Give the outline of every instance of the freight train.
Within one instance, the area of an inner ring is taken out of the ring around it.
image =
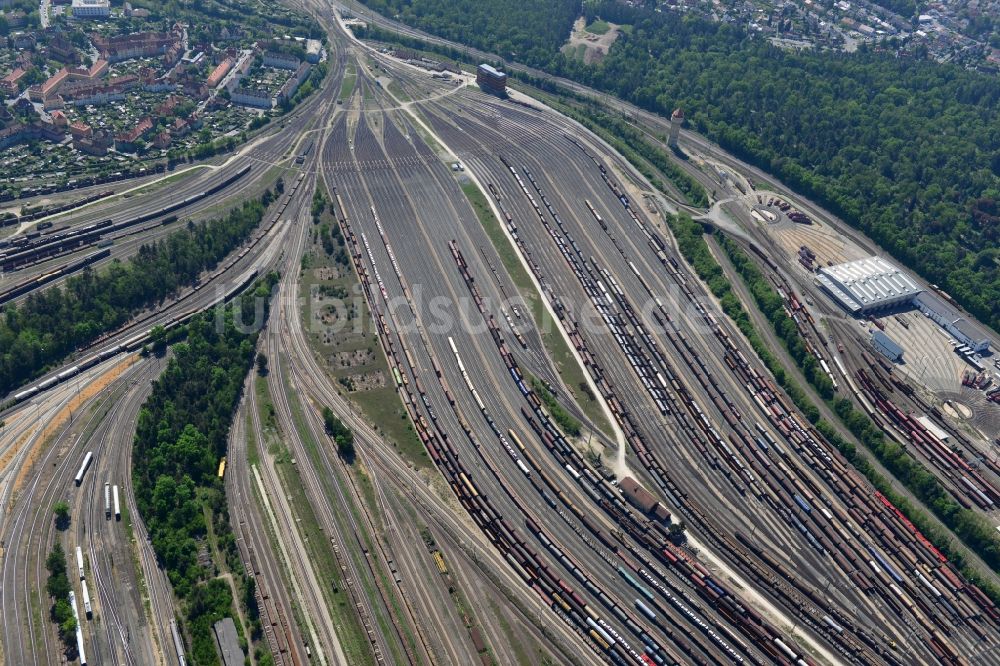
[[[130,219],[114,222],[110,219],[86,225],[78,229],[66,229],[54,234],[43,236],[37,231],[22,237],[25,241],[17,242],[21,239],[10,239],[7,251],[0,251],[0,269],[10,271],[39,261],[46,258],[61,255],[80,247],[97,243],[103,237],[164,216],[200,201],[228,186],[248,173],[252,165],[246,165],[233,174],[206,190],[167,205],[161,208]],[[177,220],[175,216],[160,222],[166,224]]]

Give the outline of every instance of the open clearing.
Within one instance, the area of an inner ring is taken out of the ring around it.
[[[586,25],[585,18],[581,16],[575,22],[570,36],[566,44],[562,47],[562,51],[582,60],[586,64],[598,63],[608,52],[622,30],[622,26],[599,20],[594,21],[590,26]]]

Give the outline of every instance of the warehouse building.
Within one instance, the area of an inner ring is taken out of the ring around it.
[[[234,621],[231,617],[226,617],[212,625],[216,637],[218,652],[224,666],[241,666],[244,664],[245,656],[239,642],[239,638]]]
[[[903,356],[903,350],[899,345],[880,330],[875,330],[872,335],[871,340],[873,348],[893,363],[900,362]]]
[[[816,280],[827,293],[845,309],[854,314],[865,314],[901,305],[908,305],[922,291],[911,278],[896,267],[879,257],[870,257],[833,266],[820,268]]]
[[[926,292],[919,295],[915,300],[915,305],[929,318],[936,322],[962,344],[980,354],[986,353],[989,349],[990,341],[985,331],[974,323],[966,319],[954,308],[947,304],[944,300],[933,294]]]
[[[502,96],[506,95],[506,90],[507,75],[497,70],[493,67],[484,63],[477,66],[477,84],[483,89],[489,92]]]

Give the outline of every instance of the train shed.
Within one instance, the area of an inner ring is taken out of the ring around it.
[[[909,305],[922,291],[912,279],[901,270],[880,257],[869,257],[863,259],[821,268],[817,274],[816,281],[839,305],[853,314],[858,315],[883,310],[902,305]]]

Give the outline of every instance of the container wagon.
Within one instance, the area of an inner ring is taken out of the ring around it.
[[[92,619],[93,613],[88,587],[86,580],[81,580],[83,604],[85,613],[87,619]]]
[[[178,659],[179,666],[186,666],[186,659],[184,651],[184,645],[177,627],[175,619],[170,619],[170,626],[174,644]]]
[[[93,453],[89,450],[85,456],[77,473],[74,480],[76,487],[80,486],[87,470],[93,459]]]
[[[115,484],[112,488],[113,505],[114,515],[116,521],[120,521],[121,517],[119,495],[119,486]]]
[[[81,666],[86,666],[87,662],[84,647],[83,635],[80,623],[76,601],[75,593],[71,590],[69,593],[69,599],[74,618],[76,621],[77,626],[76,631],[76,637],[78,653]]]

